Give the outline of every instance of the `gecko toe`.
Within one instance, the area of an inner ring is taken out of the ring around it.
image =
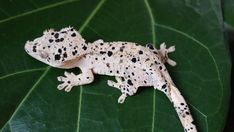
[[[64,88],[66,85],[64,83],[59,85],[56,87],[60,90],[64,89]]]
[[[72,86],[70,85],[66,87],[65,90],[66,92],[70,92],[72,88]]]
[[[65,81],[65,77],[61,76],[60,76],[56,78],[58,79],[56,80],[61,81]]]

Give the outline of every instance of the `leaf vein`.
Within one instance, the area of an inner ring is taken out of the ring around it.
[[[26,12],[23,13],[18,15],[12,16],[8,18],[1,20],[0,19],[0,24],[11,20],[25,16],[31,14],[41,11],[52,8],[58,6],[74,2],[79,1],[77,0],[65,0],[63,1],[49,5],[39,8],[37,8],[37,9]]]
[[[106,0],[101,0],[94,9],[84,22],[80,28],[79,31],[81,34],[84,29],[95,15],[102,6]],[[80,130],[80,120],[81,110],[82,102],[83,88],[81,85],[80,88],[79,103],[78,113],[77,117],[78,115],[77,120],[77,130],[75,131],[79,132]]]
[[[3,79],[16,75],[25,73],[37,71],[44,70],[47,68],[37,68],[35,69],[26,69],[28,70],[19,71],[5,75],[1,76],[0,79],[0,80]]]
[[[36,82],[29,91],[20,103],[10,118],[5,124],[2,128],[1,130],[2,132],[3,128],[5,128],[7,124],[9,124],[17,112],[23,104],[28,97],[37,86],[45,76],[47,74],[51,67],[49,65],[46,69]]]

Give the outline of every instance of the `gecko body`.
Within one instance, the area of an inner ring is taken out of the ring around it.
[[[153,86],[154,88],[163,92],[173,104],[176,111],[186,132],[197,132],[196,127],[193,122],[193,119],[190,113],[188,106],[183,97],[173,82],[164,64],[167,63],[173,66],[177,64],[174,61],[168,58],[168,53],[175,51],[175,47],[170,47],[167,49],[165,43],[161,44],[159,51],[151,45],[144,47],[132,42],[123,42],[119,41],[115,42],[105,42],[100,39],[91,43],[85,41],[79,33],[73,27],[68,27],[56,32],[52,29],[44,31],[44,35],[32,41],[28,41],[25,45],[26,52],[34,58],[47,64],[53,67],[66,69],[78,67],[83,72],[78,75],[71,73],[65,72],[65,76],[59,76],[57,80],[63,83],[57,86],[59,90],[64,90],[68,92],[75,86],[92,83],[94,79],[94,74],[99,74],[104,75],[115,76],[116,81],[108,80],[107,84],[120,90],[121,94],[118,100],[119,103],[123,103],[127,97],[135,94],[140,86]]]

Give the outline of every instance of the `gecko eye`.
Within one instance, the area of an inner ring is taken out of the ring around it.
[[[48,53],[44,51],[40,51],[39,54],[41,58],[46,59],[48,57]]]

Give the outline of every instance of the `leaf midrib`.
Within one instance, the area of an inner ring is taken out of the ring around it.
[[[154,27],[155,20],[154,16],[152,12],[152,10],[148,2],[148,0],[144,0],[145,5],[149,15],[151,24],[152,34],[152,41],[155,46],[156,42],[156,40],[155,33],[156,35],[155,29],[155,25]],[[152,100],[153,104],[153,108],[152,113],[153,111],[152,116],[152,122],[151,127],[152,127],[151,131],[154,132],[155,117],[155,111],[156,103],[155,105],[156,95],[156,90],[153,90],[153,102]]]
[[[106,0],[101,0],[91,13],[84,22],[84,25],[83,23],[79,30],[80,33],[82,33],[82,32],[86,26],[87,26],[90,21],[95,15],[102,6]],[[77,125],[77,132],[79,132],[80,128],[80,115],[81,111],[82,101],[83,88],[84,87],[80,86],[80,94],[79,99],[79,103],[78,107],[79,106],[78,110]]]

